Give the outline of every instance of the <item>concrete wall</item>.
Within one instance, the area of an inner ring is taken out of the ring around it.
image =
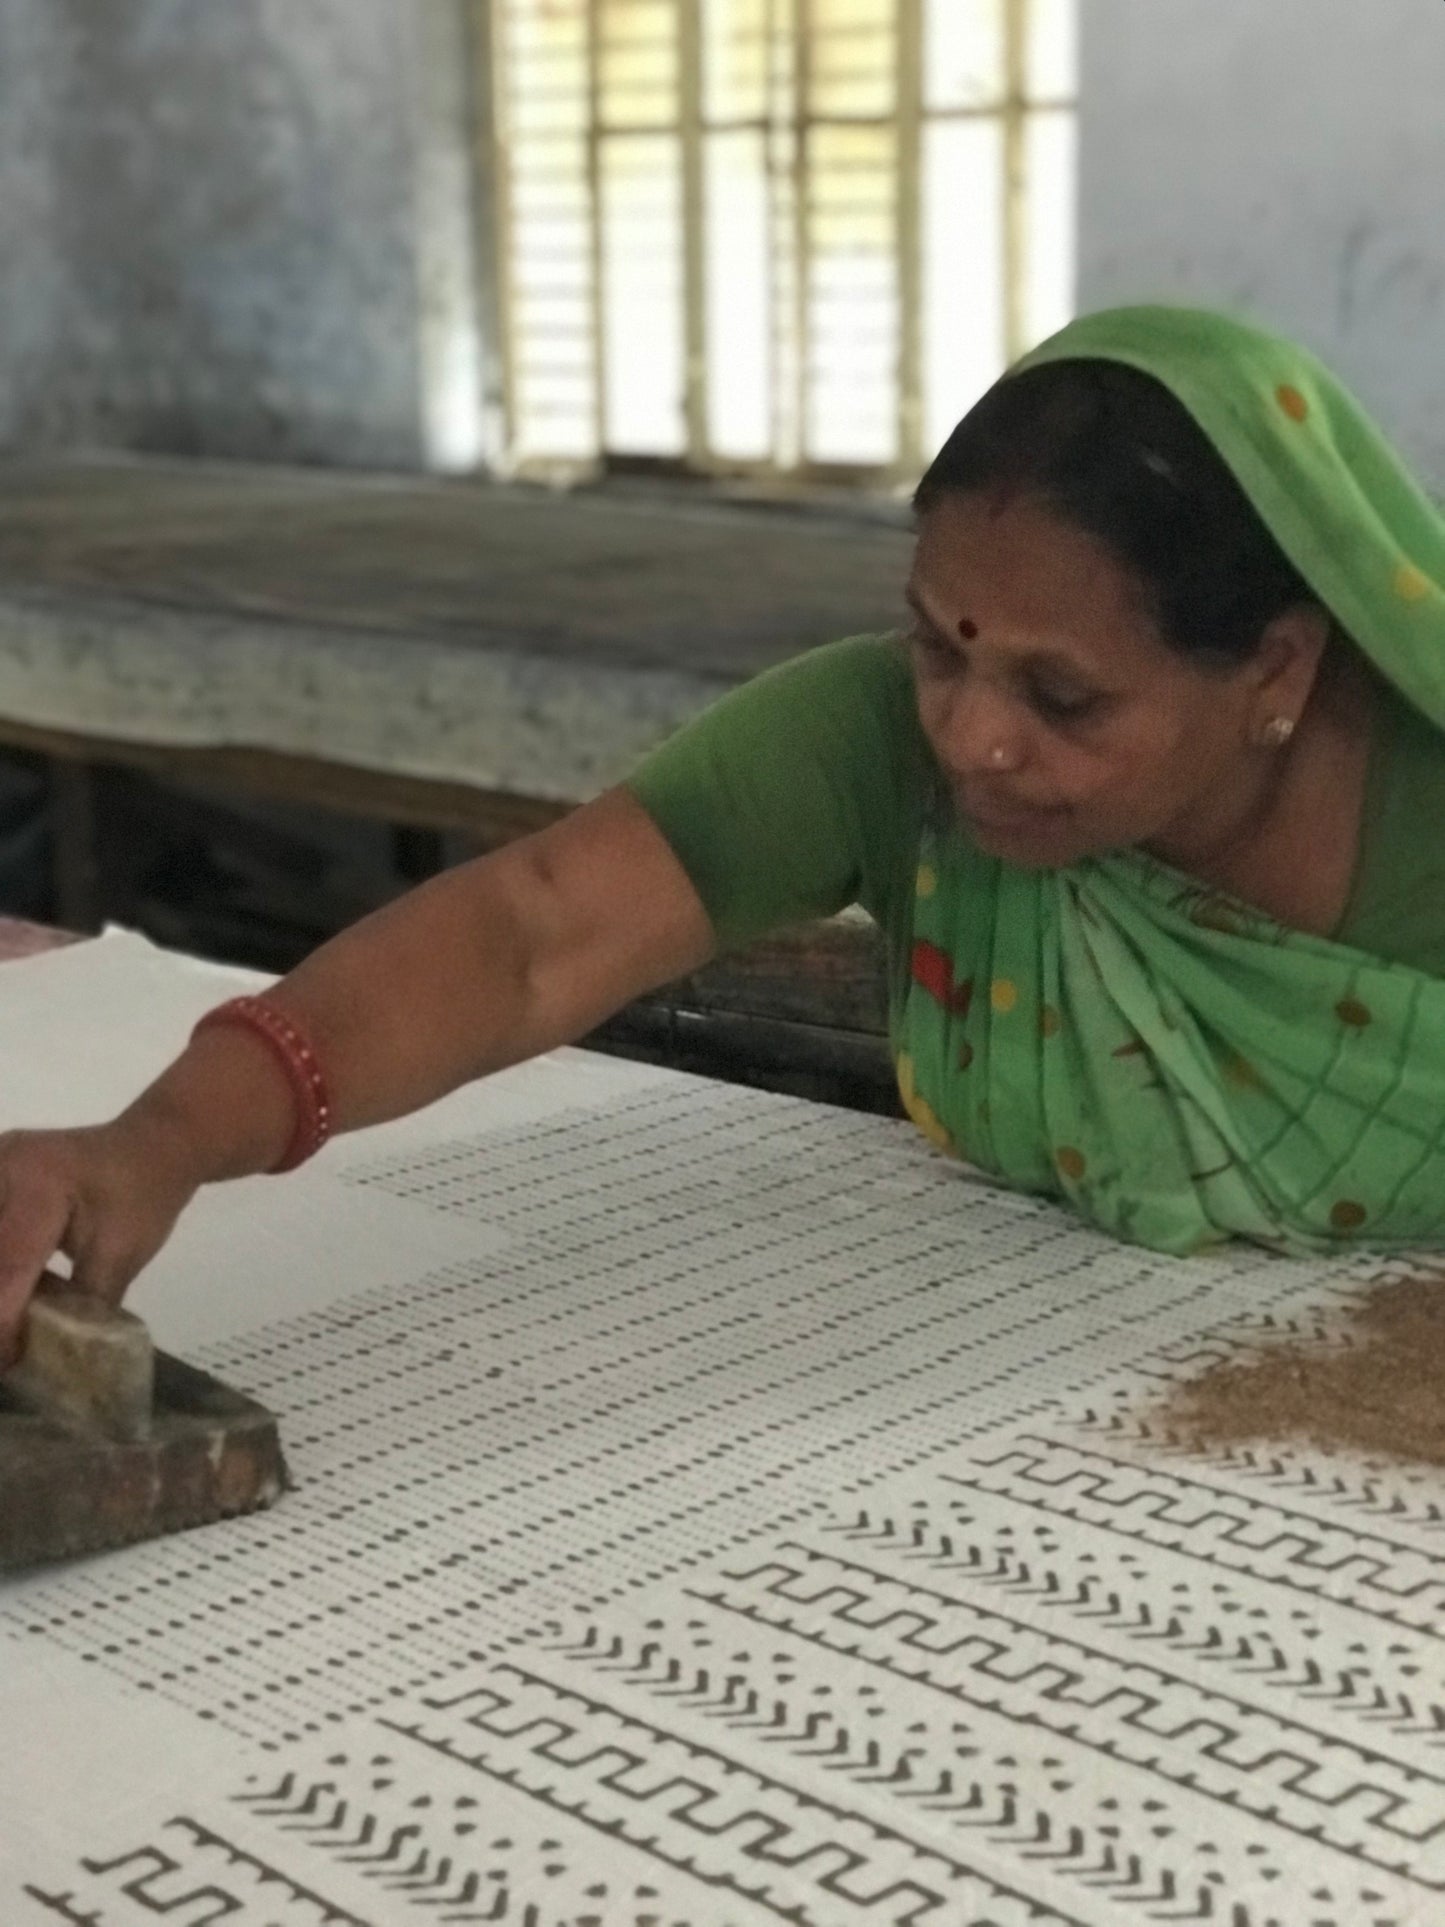
[[[78,445],[246,458],[409,467],[427,461],[437,434],[427,380],[438,349],[437,298],[452,324],[464,275],[439,278],[429,253],[425,197],[442,180],[455,196],[465,175],[436,166],[437,139],[465,140],[465,127],[432,125],[429,59],[454,77],[459,63],[438,48],[437,20],[460,21],[454,0],[53,0],[0,0],[0,441],[34,447]],[[465,209],[452,208],[453,246],[465,247]]]
[[[1080,307],[1159,297],[1233,307],[1307,342],[1349,380],[1435,488],[1445,491],[1445,10],[1428,0],[1083,0]]]

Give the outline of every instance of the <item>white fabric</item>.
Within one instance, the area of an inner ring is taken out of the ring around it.
[[[1250,1927],[1438,1921],[1445,1887],[1438,1478],[1281,1449],[1185,1459],[1140,1426],[1160,1379],[1272,1327],[1314,1323],[1359,1274],[1244,1253],[1180,1263],[1117,1247],[1044,1205],[992,1192],[889,1123],[565,1051],[458,1095],[424,1116],[342,1142],[300,1175],[208,1193],[134,1297],[158,1334],[278,1411],[298,1487],[275,1512],[0,1585],[0,1921],[313,1927],[315,1922],[937,1923],[937,1927],[1205,1919]],[[0,972],[0,1124],[91,1116],[122,1101],[167,1057],[196,1015],[240,981],[121,937]]]

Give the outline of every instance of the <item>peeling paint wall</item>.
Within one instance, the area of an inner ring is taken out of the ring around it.
[[[1179,299],[1234,307],[1307,342],[1349,380],[1435,488],[1445,492],[1445,8],[1431,0],[1083,0],[1080,304],[1090,308],[1134,299]]]
[[[24,436],[34,395],[46,384],[63,284],[50,131],[60,68],[52,11],[46,0],[0,0],[0,447]]]
[[[418,205],[421,21],[444,0],[72,0],[0,0],[0,441],[32,447],[85,446],[257,459],[409,467],[428,455]]]

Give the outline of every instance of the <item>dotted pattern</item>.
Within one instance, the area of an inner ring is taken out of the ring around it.
[[[553,1608],[645,1587],[717,1547],[834,1502],[840,1488],[933,1458],[993,1419],[1042,1404],[1063,1382],[1082,1383],[1169,1329],[1197,1330],[1239,1291],[1274,1302],[1318,1273],[1246,1251],[1206,1268],[1124,1249],[1039,1202],[989,1191],[921,1147],[907,1127],[746,1091],[686,1084],[647,1093],[625,1107],[440,1146],[427,1155],[359,1170],[355,1182],[508,1232],[512,1247],[220,1347],[202,1362],[278,1411],[298,1490],[274,1513],[135,1549],[116,1570],[66,1569],[0,1590],[0,1630],[60,1643],[255,1740],[284,1745],[444,1675],[463,1643]]]

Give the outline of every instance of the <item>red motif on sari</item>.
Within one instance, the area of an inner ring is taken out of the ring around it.
[[[911,972],[913,980],[950,1013],[963,1017],[968,1014],[974,991],[973,978],[955,984],[953,960],[938,946],[926,940],[920,940],[914,943],[911,959]]]

